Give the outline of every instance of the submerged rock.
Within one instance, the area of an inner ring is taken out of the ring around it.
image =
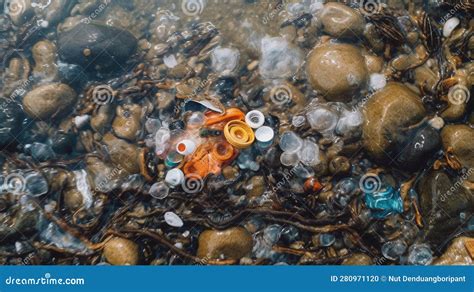
[[[424,162],[430,158],[441,146],[441,140],[439,130],[434,128],[431,126],[426,126],[424,123],[420,128],[414,129],[400,138],[403,142],[396,146],[396,152],[400,151],[396,158],[397,166],[403,169],[410,170],[415,170],[424,166]]]
[[[216,259],[223,257],[227,259],[239,259],[250,254],[252,250],[253,240],[251,234],[242,227],[234,227],[222,231],[212,230],[207,230],[201,233],[198,240],[198,245],[197,256],[201,258]]]
[[[466,237],[465,236],[454,239],[451,244],[443,254],[438,258],[433,261],[433,265],[474,265],[474,260],[469,253],[466,246],[467,241],[474,241],[474,238]]]
[[[113,122],[112,126],[115,133],[118,137],[133,141],[136,139],[138,134],[142,127],[141,123],[142,113],[142,109],[140,105],[134,104],[128,104],[121,106],[117,107],[116,116]]]
[[[359,48],[355,46],[347,44],[331,43],[327,43],[315,47],[308,58],[307,69],[308,78],[313,88],[321,92],[329,101],[347,101],[351,100],[352,96],[365,86],[368,78],[368,72],[365,60]]]
[[[463,186],[463,177],[461,176],[454,178],[443,172],[439,171],[432,171],[422,178],[418,186],[419,200],[422,215],[425,226],[424,229],[424,237],[429,241],[438,244],[443,242],[449,238],[458,227],[464,224],[460,214],[464,213],[469,217],[474,213],[474,194]]]
[[[425,115],[425,110],[422,102],[418,95],[402,84],[393,82],[387,84],[387,86],[373,95],[369,100],[365,106],[364,115],[365,117],[363,125],[363,143],[366,150],[375,158],[379,160],[384,160],[388,158],[395,158],[398,153],[392,153],[393,147],[406,133],[407,128],[419,122]],[[387,153],[392,157],[387,157]]]
[[[340,38],[353,38],[362,35],[364,30],[365,22],[363,17],[358,11],[340,3],[327,3],[322,10],[321,15],[321,21],[323,25],[323,30],[332,36]]]
[[[137,244],[127,239],[122,238],[118,237],[114,237],[109,241],[105,244],[103,252],[104,257],[110,264],[115,265],[134,265],[138,264],[139,260],[139,248]]]
[[[11,143],[15,141],[15,136],[20,133],[23,116],[20,106],[15,102],[11,100],[0,99],[0,147],[4,147]]]
[[[474,171],[471,170],[474,168],[474,145],[472,141],[474,141],[474,129],[473,129],[466,125],[449,125],[444,127],[441,133],[443,147],[446,152],[449,149],[456,158],[461,164],[464,167],[470,170],[469,179],[470,181],[474,181]]]
[[[32,119],[49,119],[60,116],[63,116],[72,110],[73,106],[77,100],[77,95],[75,91],[67,85],[62,83],[53,83],[51,84],[43,85],[36,88],[29,92],[23,99],[23,109]]]
[[[57,78],[58,74],[58,68],[56,64],[56,56],[57,50],[55,44],[47,40],[43,40],[36,43],[32,48],[32,55],[35,62],[35,65],[33,69],[33,75],[38,78],[42,81],[50,82]]]
[[[342,265],[359,265],[357,266],[366,265],[371,265],[374,263],[373,262],[370,256],[367,255],[362,253],[355,253],[350,257],[346,259],[342,262]]]
[[[118,28],[91,23],[87,24],[81,23],[70,30],[63,32],[59,35],[59,54],[61,59],[69,63],[80,65],[88,70],[100,70],[107,69],[120,65],[124,65],[125,63],[135,51],[137,46],[137,41],[133,35],[129,32]]]
[[[139,154],[140,149],[136,146],[116,137],[112,133],[108,133],[104,135],[103,140],[108,149],[111,161],[115,164],[120,166],[127,172],[131,174],[140,173]]]

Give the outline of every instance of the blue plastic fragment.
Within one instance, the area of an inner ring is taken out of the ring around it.
[[[394,189],[390,186],[387,187],[375,192],[371,193],[365,193],[365,203],[367,207],[371,210],[371,217],[378,219],[383,219],[390,215],[403,212],[403,203],[399,192]]]

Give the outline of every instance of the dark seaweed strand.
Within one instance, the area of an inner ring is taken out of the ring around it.
[[[381,35],[385,39],[393,44],[400,45],[404,43],[406,39],[406,37],[403,32],[403,31],[398,23],[398,21],[394,16],[383,13],[384,14],[376,14],[368,16],[368,20],[374,24],[376,29]]]
[[[424,36],[424,45],[429,54],[432,55],[439,51],[441,47],[441,37],[439,29],[435,26],[432,19],[428,13],[423,13],[421,24],[421,29]]]

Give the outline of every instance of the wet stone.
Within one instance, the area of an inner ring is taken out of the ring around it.
[[[21,108],[17,103],[11,100],[1,99],[0,102],[0,146],[4,147],[12,143],[15,144],[15,137],[20,131],[22,123],[22,119],[23,115]]]
[[[34,119],[40,119],[44,120],[64,115],[71,111],[73,106],[77,100],[77,94],[72,88],[65,84],[59,83],[53,83],[40,86],[27,93],[23,100],[23,108],[27,115]]]
[[[104,247],[103,254],[108,263],[115,265],[134,265],[138,264],[139,260],[139,248],[137,244],[130,240],[118,237],[114,237],[106,243]]]
[[[466,245],[467,241],[473,241],[474,239],[472,237],[468,237],[462,236],[454,239],[444,253],[433,261],[433,265],[474,265],[474,260],[468,252]]]
[[[214,230],[207,230],[201,233],[198,240],[198,245],[197,256],[201,258],[220,259],[218,258],[233,259],[239,259],[250,254],[252,249],[253,241],[252,237],[246,230],[241,227],[233,227],[228,229],[220,231]]]
[[[424,176],[417,185],[417,189],[419,196],[421,213],[423,217],[426,226],[423,229],[425,238],[430,242],[439,243],[446,240],[445,235],[454,232],[462,223],[459,213],[464,213],[472,215],[474,212],[474,197],[470,191],[462,186],[462,176],[457,177],[453,177],[441,171],[432,171]]]
[[[461,164],[461,166],[466,168],[466,169],[470,170],[469,179],[470,181],[474,181],[474,171],[471,170],[474,168],[474,145],[472,142],[474,139],[474,129],[473,129],[466,125],[449,125],[444,127],[441,133],[443,148],[446,152],[449,148],[456,158]]]
[[[331,101],[350,101],[353,95],[366,85],[368,74],[365,60],[359,48],[350,44],[332,43],[326,43],[315,47],[309,56],[306,69],[309,80],[313,88],[319,91]]]
[[[372,265],[373,263],[372,258],[369,256],[365,254],[361,253],[356,253],[351,256],[343,261],[342,264],[343,265],[355,265],[359,266],[366,265]]]
[[[129,32],[119,28],[91,23],[88,24],[80,23],[70,30],[63,32],[59,35],[59,40],[58,45],[60,58],[68,63],[77,64],[89,70],[102,70],[118,66],[125,66],[126,62],[135,51],[137,46],[137,41],[133,35]]]
[[[403,130],[419,122],[425,114],[425,110],[420,98],[412,91],[407,87],[399,83],[387,83],[387,86],[370,97],[364,108],[363,139],[364,148],[375,158],[379,160],[385,160],[389,158],[386,153],[391,153],[393,146],[406,134]],[[396,157],[397,152],[393,154],[391,158]]]
[[[321,12],[321,21],[323,25],[323,30],[327,33],[337,38],[355,38],[361,36],[363,32],[365,24],[364,18],[358,11],[340,3],[327,3],[324,7]]]

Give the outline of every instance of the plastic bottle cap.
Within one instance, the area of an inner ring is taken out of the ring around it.
[[[245,121],[251,128],[256,129],[260,128],[264,123],[264,117],[263,113],[257,110],[251,110],[253,111],[248,112],[245,117]]]
[[[229,143],[222,141],[223,142],[219,142],[213,146],[212,151],[212,156],[217,160],[223,162],[225,162],[232,158],[234,153],[234,149]]]
[[[233,146],[239,149],[247,148],[254,142],[255,136],[253,131],[245,122],[238,120],[234,120],[229,122],[228,122],[224,128],[224,135],[228,142]]]
[[[165,182],[169,185],[173,187],[175,187],[181,184],[184,180],[184,173],[178,168],[173,168],[167,172],[165,178]]]
[[[188,155],[193,153],[196,149],[196,144],[194,141],[187,139],[186,139],[177,143],[176,148],[176,150],[179,154],[184,155]]]
[[[271,127],[265,126],[261,126],[263,127],[258,128],[255,133],[256,140],[260,142],[268,142],[273,140],[274,136],[274,131]]]

